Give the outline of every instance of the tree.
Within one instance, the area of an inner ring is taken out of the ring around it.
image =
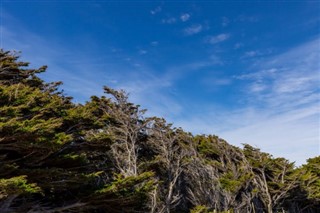
[[[108,112],[113,122],[109,129],[114,138],[114,142],[111,147],[114,162],[116,166],[124,177],[135,176],[139,175],[138,168],[139,164],[138,159],[138,151],[139,153],[141,139],[144,137],[144,133],[145,129],[148,124],[147,120],[143,118],[145,110],[140,110],[138,105],[133,104],[128,102],[128,95],[123,91],[117,91],[112,89],[108,87],[104,87],[105,93],[110,94],[113,100],[108,107]]]
[[[268,213],[272,213],[278,211],[283,210],[283,204],[290,195],[290,193],[298,187],[298,176],[295,175],[294,171],[294,167],[293,163],[289,163],[286,159],[282,158],[272,158],[272,156],[266,153],[260,152],[260,150],[249,145],[245,143],[244,149],[244,153],[248,161],[251,166],[251,170],[254,175],[253,180],[256,188],[255,189],[259,197],[265,208]]]
[[[302,212],[305,211],[316,212],[320,207],[320,156],[316,156],[316,157],[308,159],[306,164],[303,165],[295,171],[299,176],[300,191],[296,191],[296,196],[291,196],[291,203],[295,204],[297,209]],[[304,202],[300,203],[302,199]]]
[[[71,98],[65,96],[57,90],[60,83],[45,83],[35,75],[43,70],[23,69],[29,64],[24,62],[18,62],[19,57],[12,53],[2,51],[0,55],[0,150],[0,200],[1,212],[10,212],[14,211],[21,212],[44,211],[49,212],[73,210],[78,211],[82,210],[89,211],[96,209],[105,209],[111,206],[114,211],[129,211],[138,207],[142,208],[144,199],[143,195],[150,185],[150,173],[145,173],[138,176],[132,182],[130,178],[124,178],[114,173],[118,170],[111,163],[115,161],[110,155],[112,145],[114,141],[110,125],[118,122],[111,116],[112,112],[110,105],[115,104],[105,97],[94,97],[84,105],[71,103]],[[115,185],[120,186],[115,190],[106,190]],[[131,193],[121,193],[131,189],[137,189]],[[134,200],[138,195],[139,199]],[[126,199],[125,203],[121,204]]]
[[[150,131],[150,134],[148,142],[150,146],[155,154],[155,158],[154,161],[158,163],[156,163],[162,179],[163,183],[157,186],[154,192],[153,199],[153,212],[164,212],[169,213],[176,207],[180,204],[182,196],[181,189],[182,189],[181,184],[182,180],[181,177],[185,163],[185,158],[187,154],[186,148],[183,145],[185,134],[179,129],[171,128],[171,124],[167,125],[165,119],[153,118],[154,122]]]
[[[249,145],[245,145],[243,150],[231,145],[219,137],[212,135],[193,135],[166,123],[165,119],[154,117],[144,118],[145,110],[141,110],[139,106],[129,102],[127,93],[115,90],[108,87],[104,88],[106,95],[101,97],[93,96],[84,104],[72,104],[72,98],[66,96],[59,89],[60,82],[46,83],[36,75],[46,70],[45,66],[38,69],[29,69],[27,62],[20,62],[18,53],[0,50],[0,212],[116,212],[161,212],[165,213],[210,212],[216,213],[229,212],[239,213],[246,212],[258,213],[267,212],[299,212],[316,213],[320,207],[319,156],[308,160],[307,164],[295,169],[294,164],[283,158],[276,158]]]

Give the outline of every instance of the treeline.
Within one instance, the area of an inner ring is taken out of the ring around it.
[[[57,88],[62,82],[46,83],[36,75],[45,71],[46,67],[30,70],[27,63],[19,61],[19,55],[14,52],[0,50],[0,212],[136,212],[167,213],[172,212],[211,213],[224,212],[254,213],[265,212],[298,212],[315,213],[320,211],[320,157],[309,159],[308,163],[298,168],[284,158],[275,158],[247,144],[240,148],[231,145],[219,137],[212,135],[193,135],[169,124],[162,118],[144,116],[145,110],[128,101],[128,95],[123,91],[117,91],[104,86],[105,96],[99,97],[94,96],[84,104],[76,104]]]

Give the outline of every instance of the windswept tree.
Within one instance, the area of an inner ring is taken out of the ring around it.
[[[320,206],[319,157],[312,158],[304,165],[298,168],[284,158],[275,158],[249,145],[245,145],[243,149],[231,145],[219,137],[212,135],[193,135],[173,126],[160,117],[144,117],[145,110],[141,110],[139,106],[129,102],[127,93],[104,87],[106,95],[101,97],[93,96],[86,103],[76,104],[59,89],[60,82],[45,83],[38,75],[46,70],[46,66],[35,69],[29,68],[29,63],[19,61],[19,53],[0,50],[0,213],[19,212],[107,212],[121,213],[138,212],[165,213],[213,213],[232,212],[237,213],[250,212],[254,213],[293,212],[318,213]]]
[[[245,143],[244,149],[244,153],[251,167],[252,172],[254,176],[253,179],[255,186],[255,190],[260,199],[268,213],[271,213],[283,210],[282,205],[290,195],[293,190],[298,187],[298,177],[294,171],[294,167],[293,163],[289,163],[286,159],[282,158],[272,158],[272,156],[266,153],[260,152],[260,150],[249,145]]]
[[[165,119],[154,118],[154,123],[153,123],[148,142],[149,145],[152,149],[155,154],[155,158],[154,161],[157,167],[158,172],[161,176],[161,184],[159,184],[153,193],[152,202],[153,202],[152,207],[153,212],[163,212],[167,213],[171,212],[179,205],[181,201],[183,196],[182,191],[182,178],[183,168],[185,164],[186,166],[185,157],[188,155],[187,148],[184,144],[184,139],[186,139],[186,135],[181,129],[171,128],[171,125],[166,123]]]
[[[99,98],[94,96],[84,105],[71,103],[71,98],[65,96],[58,90],[59,82],[45,83],[35,75],[44,71],[44,67],[37,69],[27,69],[28,63],[18,61],[19,57],[15,53],[0,51],[0,187],[0,206],[1,212],[25,212],[42,211],[49,212],[73,210],[78,211],[91,211],[97,209],[105,209],[110,208],[114,212],[129,212],[136,208],[143,208],[148,190],[152,185],[151,181],[152,172],[142,174],[134,178],[124,178],[117,174],[117,168],[113,165],[114,159],[110,157],[111,147],[115,140],[110,125],[114,125],[117,118],[112,117],[112,102],[104,97]]]
[[[320,156],[308,159],[306,164],[303,165],[299,168],[294,171],[299,174],[299,184],[300,186],[290,198],[290,202],[287,203],[288,206],[294,206],[293,211],[310,212],[318,211],[320,208]],[[301,202],[302,199],[305,202]]]
[[[146,135],[145,134],[145,129],[148,124],[148,120],[143,117],[145,110],[139,109],[139,106],[128,102],[128,96],[125,91],[117,91],[112,89],[108,87],[104,87],[105,93],[111,96],[112,100],[107,108],[112,122],[108,129],[113,137],[114,138],[114,142],[111,146],[112,153],[114,162],[116,166],[124,177],[137,176],[139,173],[138,169],[139,165],[139,151],[141,148],[141,143]]]

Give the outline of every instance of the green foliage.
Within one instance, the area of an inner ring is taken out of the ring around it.
[[[222,188],[230,192],[237,192],[241,187],[245,179],[246,181],[247,177],[248,176],[243,176],[238,179],[239,178],[234,177],[232,173],[230,172],[228,172],[224,174],[219,180]]]
[[[209,207],[198,205],[200,206],[195,206],[194,208],[190,210],[190,213],[234,213],[234,212],[231,208],[231,210],[220,211],[214,210],[210,210],[210,208],[207,208]]]
[[[195,141],[198,145],[197,147],[199,151],[199,152],[207,157],[213,158],[213,159],[219,156],[219,150],[217,146],[216,145],[218,141],[218,138],[214,136],[204,137],[206,136],[197,136],[196,138],[195,136]]]
[[[247,144],[241,149],[230,145],[219,137],[212,135],[192,135],[179,128],[174,128],[163,119],[154,117],[144,118],[145,110],[141,110],[138,105],[129,102],[126,92],[104,87],[106,95],[101,97],[92,96],[90,100],[84,104],[74,104],[71,97],[66,97],[59,89],[60,82],[45,83],[36,74],[46,71],[46,66],[36,69],[28,69],[28,62],[20,62],[18,53],[0,50],[0,209],[4,212],[66,212],[70,210],[77,212],[189,212],[196,213],[241,212],[270,212],[283,209],[289,212],[306,212],[315,213],[320,207],[320,156],[310,159],[308,163],[299,168],[294,168],[294,164],[283,158],[275,158]]]
[[[97,193],[114,193],[118,195],[119,196],[131,196],[137,194],[143,195],[147,192],[151,191],[154,187],[155,181],[151,178],[155,175],[154,174],[153,172],[146,172],[136,176],[124,177],[120,174],[116,175],[115,181],[114,181],[107,185],[103,188],[97,191]]]
[[[301,174],[302,172],[301,180],[303,188],[308,192],[308,198],[309,198],[318,203],[320,203],[320,156],[316,156],[318,157],[311,158],[307,160],[307,164],[303,165],[301,168]]]
[[[208,207],[199,205],[200,206],[195,206],[194,208],[190,210],[190,213],[211,213],[214,211],[209,211],[209,208]]]
[[[0,179],[0,200],[5,198],[9,196],[10,195],[17,195],[26,194],[39,193],[41,192],[41,188],[36,185],[38,184],[32,183],[27,183],[27,177],[23,175],[22,176],[12,177],[8,179]]]

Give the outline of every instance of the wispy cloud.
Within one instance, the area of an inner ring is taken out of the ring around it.
[[[200,24],[193,24],[195,25],[191,25],[190,27],[184,29],[184,34],[188,36],[200,33],[203,29],[203,26]]]
[[[222,34],[220,34],[215,36],[211,36],[207,38],[207,42],[211,44],[215,44],[225,41],[230,38],[230,34],[224,33]]]
[[[115,79],[120,79],[115,87],[119,89],[124,89],[130,93],[130,100],[141,105],[143,107],[148,109],[147,116],[158,116],[166,118],[170,122],[177,122],[185,110],[184,104],[179,101],[179,97],[174,92],[176,84],[179,83],[184,76],[190,74],[197,72],[201,69],[210,67],[214,64],[209,60],[205,60],[203,61],[197,61],[174,66],[167,66],[164,70],[162,75],[156,74],[152,68],[146,67],[143,72],[137,73],[131,73],[130,76],[121,76]],[[213,83],[217,86],[222,86],[231,83],[226,79],[212,79],[211,87]],[[127,80],[129,77],[130,81]]]
[[[318,62],[320,55],[318,48],[320,40],[317,39],[290,50],[280,55],[274,56],[264,60],[253,66],[251,69],[258,69],[257,71],[242,75],[238,77],[248,83],[247,96],[252,104],[263,105],[265,109],[259,109],[258,113],[264,113],[268,115],[263,122],[258,122],[248,126],[241,127],[234,131],[225,132],[223,135],[234,142],[236,138],[242,138],[242,142],[250,143],[254,143],[266,150],[278,156],[283,155],[289,158],[297,159],[299,165],[307,158],[320,154],[320,139],[320,127],[318,121],[320,114],[320,93],[320,65]],[[299,156],[294,158],[293,153]],[[262,129],[265,131],[258,131]],[[259,68],[265,68],[260,70]]]
[[[265,96],[266,100],[274,102],[275,97],[277,98],[277,102],[284,102],[288,101],[288,98],[292,99],[303,96],[309,92],[313,93],[315,89],[320,89],[320,76],[319,74],[320,66],[318,62],[320,55],[318,48],[320,41],[319,39],[317,39],[277,56],[269,57],[268,59],[261,61],[254,65],[251,69],[259,69],[256,71],[237,76],[239,79],[248,80],[249,86],[259,83],[261,85],[263,85],[268,92],[267,94],[259,94]],[[264,68],[260,70],[259,68]]]
[[[256,16],[254,16],[250,15],[252,16],[241,14],[243,15],[238,16],[236,19],[236,21],[245,22],[252,22],[252,23],[260,21],[258,20],[260,19]]]
[[[154,15],[161,12],[162,11],[162,7],[160,6],[156,7],[155,9],[151,10],[150,11],[151,14]]]
[[[230,20],[226,17],[222,17],[222,21],[221,25],[224,27],[228,26],[230,22]]]
[[[266,78],[267,77],[274,77],[275,72],[279,71],[279,70],[275,68],[270,68],[272,69],[265,69],[254,72],[243,74],[235,76],[234,77],[234,78],[242,80],[246,80],[247,79],[251,80],[255,80],[259,81]]]
[[[264,110],[259,110],[254,113],[265,114],[266,118],[252,123],[251,125],[245,125],[239,128],[232,130],[221,132],[220,135],[233,144],[239,145],[242,143],[248,143],[256,146],[262,149],[262,151],[268,152],[277,157],[285,157],[291,160],[296,160],[297,165],[301,165],[308,158],[316,156],[320,154],[319,145],[319,122],[318,124],[319,113],[318,106],[314,105],[295,110],[291,110],[277,115],[272,115],[272,112],[267,112]],[[248,120],[247,116],[242,116],[242,119]]]
[[[126,79],[122,78],[115,87],[117,89],[123,89],[129,93],[130,95],[129,99],[134,103],[139,104],[144,108],[148,109],[147,116],[155,116],[164,117],[172,122],[173,120],[172,118],[180,113],[183,109],[182,105],[175,100],[171,93],[171,80],[166,78],[166,76],[156,76],[152,74],[151,75],[152,71],[147,71],[140,74],[138,73],[130,75],[131,82]]]
[[[253,57],[261,54],[259,53],[261,52],[255,51],[247,51],[246,53],[245,51],[244,57]]]
[[[244,44],[240,42],[238,42],[234,45],[234,49],[238,49],[244,46]]]
[[[138,54],[139,52],[139,55],[144,55],[148,53],[148,51],[143,49],[139,50]]]
[[[226,110],[214,105],[201,107],[201,111],[192,112],[193,116],[188,115],[176,120],[175,125],[183,127],[187,131],[197,134],[213,134],[218,135],[232,144],[241,147],[243,143],[247,143],[262,149],[262,151],[267,152],[277,157],[283,157],[296,162],[296,166],[305,163],[306,159],[319,155],[320,151],[320,146],[319,141],[320,137],[319,128],[319,104],[313,104],[300,109],[292,109],[281,113],[277,110],[272,109],[267,106],[263,109],[255,106],[242,108],[237,110]]]
[[[210,58],[210,63],[211,61],[212,65],[224,65],[224,61],[218,56],[216,55],[212,55],[208,58]]]
[[[157,41],[153,41],[149,44],[151,44],[151,46],[158,46],[159,44],[159,42]]]
[[[181,21],[184,22],[188,21],[190,19],[191,15],[187,13],[183,14],[180,16]]]
[[[272,49],[268,48],[270,49],[262,50],[254,50],[246,51],[242,57],[243,58],[253,58],[259,56],[263,56],[271,54],[273,52]]]
[[[219,107],[218,103],[210,105],[204,106],[199,110],[195,107],[195,112],[176,120],[176,125],[194,133],[216,134],[233,144],[239,146],[243,143],[248,143],[262,149],[262,151],[268,152],[277,157],[284,157],[296,162],[296,165],[301,165],[308,158],[316,156],[320,154],[320,128],[319,124],[320,110],[320,66],[319,62],[320,54],[319,50],[320,38],[303,44],[287,51],[282,54],[266,57],[258,63],[253,65],[249,68],[251,71],[234,77],[233,81],[239,81],[241,87],[239,87],[237,93],[241,93],[238,100],[234,100],[235,104],[240,101],[243,104],[236,109],[228,109]],[[221,83],[237,83],[225,79],[221,78]],[[218,77],[215,83],[214,78],[212,84],[220,82]]]
[[[173,24],[177,22],[177,19],[173,17],[168,17],[170,18],[165,18],[160,21],[164,24]]]
[[[134,55],[128,55],[121,51],[116,47],[110,48],[110,56],[106,52],[102,55],[90,55],[85,51],[73,51],[72,47],[65,44],[61,45],[51,42],[49,38],[44,38],[25,29],[22,25],[10,25],[6,22],[10,26],[14,26],[18,29],[9,29],[2,26],[3,30],[3,38],[4,48],[22,50],[23,54],[22,60],[31,61],[31,67],[37,67],[45,64],[49,66],[48,71],[41,76],[48,81],[56,81],[63,80],[64,84],[62,87],[67,95],[75,97],[75,102],[82,103],[88,100],[91,95],[103,95],[102,87],[106,84],[116,89],[124,89],[130,93],[130,101],[150,110],[147,115],[165,117],[169,121],[173,122],[175,117],[182,111],[183,107],[177,100],[172,88],[172,83],[181,77],[184,73],[194,71],[204,66],[208,66],[208,63],[197,63],[183,64],[183,66],[171,67],[167,67],[163,75],[155,74],[155,71],[141,60],[137,60]],[[120,57],[118,63],[114,53],[118,53]],[[140,49],[138,53],[145,54],[146,50]],[[151,45],[158,45],[158,41],[153,41]],[[90,71],[94,69],[94,76]]]
[[[132,70],[131,65],[135,61],[130,57],[125,57],[126,61],[131,62],[128,66],[124,63],[115,63],[115,53],[122,53],[115,48],[110,48],[110,53],[105,52],[104,55],[96,55],[85,53],[87,51],[74,51],[72,47],[69,47],[67,43],[58,43],[47,37],[45,38],[32,32],[20,25],[17,21],[13,22],[6,20],[6,25],[2,27],[3,48],[10,50],[17,50],[22,51],[21,61],[31,61],[30,67],[39,67],[43,65],[48,65],[48,70],[40,76],[48,82],[55,81],[59,81],[63,80],[64,84],[62,87],[66,95],[74,97],[74,101],[78,103],[83,103],[89,99],[91,95],[103,95],[103,85],[109,84],[113,85],[118,83],[117,79],[118,76],[111,74],[105,75],[105,70],[120,70],[124,72],[128,72]],[[93,75],[89,70],[95,70]],[[14,28],[10,28],[10,26],[15,26]],[[98,78],[95,76],[101,76]]]

